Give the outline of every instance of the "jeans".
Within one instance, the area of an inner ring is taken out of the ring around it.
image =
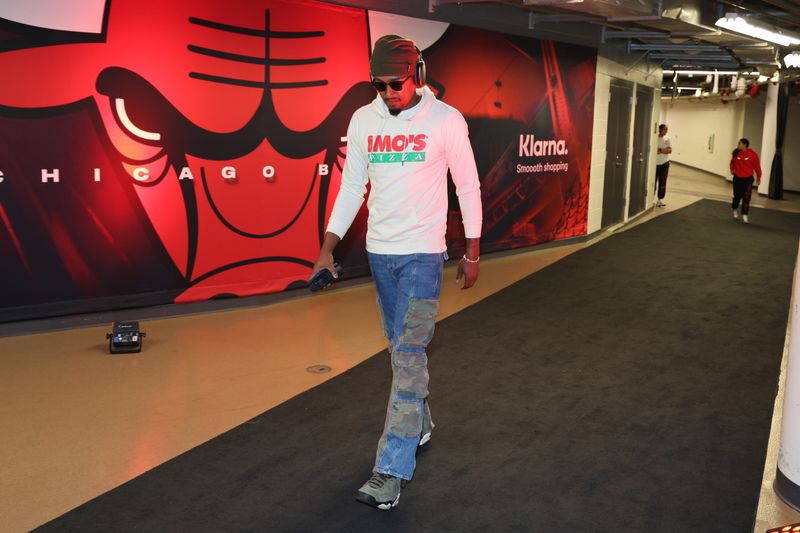
[[[375,284],[384,333],[388,340],[393,376],[384,429],[378,444],[374,472],[390,475],[410,481],[415,468],[415,456],[423,428],[430,430],[432,423],[427,402],[429,377],[427,366],[426,348],[432,338],[438,309],[445,254],[386,255],[368,253],[369,262]]]

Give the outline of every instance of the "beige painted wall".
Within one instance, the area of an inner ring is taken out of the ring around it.
[[[671,160],[722,176],[728,176],[732,149],[736,148],[739,139],[743,136],[745,116],[745,99],[723,103],[720,99],[708,100],[688,99],[690,100],[661,100],[661,122],[668,125],[672,146]],[[761,138],[759,125],[757,138]]]

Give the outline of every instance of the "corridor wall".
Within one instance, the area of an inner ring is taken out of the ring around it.
[[[639,84],[653,89],[655,103],[659,100],[661,79],[657,69],[645,62],[636,64],[635,60],[617,47],[607,46],[600,50],[597,62],[597,70],[594,107],[591,170],[589,192],[588,230],[590,234],[600,230],[603,210],[606,151],[610,90],[612,80],[617,79],[631,82],[631,106],[635,107],[636,88]],[[654,163],[657,146],[656,141],[656,122],[659,112],[657,108],[652,112],[648,160]],[[630,186],[631,170],[629,160],[626,169],[626,198],[630,198]],[[652,183],[655,178],[655,163],[648,165],[648,183]],[[629,130],[632,130],[635,118],[631,112]],[[629,135],[628,152],[632,151],[633,139]],[[627,221],[627,209],[625,209]]]
[[[724,177],[729,177],[729,165],[732,150],[736,147],[739,139],[743,137],[747,103],[744,99],[725,103],[719,100],[707,101],[693,100],[661,100],[661,123],[668,124],[672,147],[671,161],[683,164]],[[761,138],[761,124],[757,130],[759,143]]]

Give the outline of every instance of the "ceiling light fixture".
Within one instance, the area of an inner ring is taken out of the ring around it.
[[[745,75],[756,76],[760,74],[757,72],[745,72],[743,73],[739,71],[729,70],[678,70],[666,69],[662,71],[664,75],[671,75],[676,73],[679,75],[712,75],[716,74],[723,75]]]
[[[787,68],[800,68],[800,52],[795,51],[788,54],[783,58],[784,64]]]
[[[720,18],[714,25],[741,34],[784,46],[800,45],[800,38],[791,34],[771,29],[765,26],[742,17],[735,13],[727,13],[724,17]]]

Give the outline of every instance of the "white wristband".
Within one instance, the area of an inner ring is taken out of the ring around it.
[[[480,255],[477,259],[473,260],[470,259],[466,257],[465,253],[462,258],[462,260],[468,263],[474,264],[479,262],[480,258]]]

